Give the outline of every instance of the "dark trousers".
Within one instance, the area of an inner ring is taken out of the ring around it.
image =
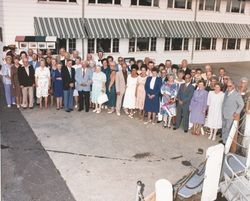
[[[88,91],[78,91],[79,97],[79,101],[78,99],[79,103],[79,110],[83,110],[85,108],[86,113],[87,112],[89,111],[90,97],[90,92]]]
[[[176,125],[176,128],[179,128],[182,122],[184,130],[188,130],[189,124],[189,107],[184,105],[185,106],[178,104],[177,107]]]

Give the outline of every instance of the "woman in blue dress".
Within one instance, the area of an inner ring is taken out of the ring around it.
[[[151,122],[151,118],[152,120],[152,124],[155,125],[155,119],[156,115],[159,111],[159,98],[160,90],[162,83],[162,81],[160,77],[158,77],[158,69],[154,67],[151,72],[152,74],[152,76],[148,77],[146,81],[145,86],[146,95],[144,109],[148,114],[148,120],[143,124],[147,124]]]
[[[169,74],[168,77],[168,81],[163,84],[161,88],[162,99],[161,113],[163,116],[164,124],[164,128],[169,127],[167,128],[171,128],[171,123],[172,117],[176,116],[176,98],[178,90],[177,89],[177,85],[174,81],[174,76],[173,74]]]
[[[108,64],[108,60],[106,58],[102,60],[102,65],[103,65],[101,70],[106,76],[106,84],[105,82],[106,92],[107,96],[110,97],[110,93],[109,88],[110,80],[111,70]],[[107,108],[108,102],[108,101],[105,103],[104,104]]]
[[[56,98],[57,105],[57,109],[58,111],[61,107],[62,109],[62,105],[63,89],[63,84],[62,80],[61,71],[62,66],[59,62],[59,64],[57,64],[57,68],[53,74],[52,80],[53,80],[54,91],[54,95]]]

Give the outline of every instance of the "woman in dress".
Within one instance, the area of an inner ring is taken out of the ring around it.
[[[221,85],[218,83],[216,83],[214,87],[214,91],[210,91],[208,95],[207,103],[208,109],[207,121],[206,125],[209,129],[210,127],[210,135],[208,139],[215,141],[216,139],[216,134],[218,130],[222,128],[222,106],[224,98],[224,94],[221,90]]]
[[[46,63],[44,59],[41,59],[40,63],[40,67],[36,68],[35,73],[36,92],[36,97],[40,99],[40,109],[42,109],[43,105],[43,97],[45,101],[45,108],[49,107],[48,106],[48,91],[50,87],[50,72],[49,68],[45,67]]]
[[[115,64],[114,62],[111,62],[109,63],[111,71],[110,76],[110,80],[108,88],[109,93],[107,94],[109,94],[108,99],[108,106],[109,108],[108,113],[110,114],[114,112],[115,112],[116,98],[115,80],[116,75]]]
[[[92,82],[93,80],[92,87],[92,97],[91,102],[95,104],[95,110],[94,108],[93,112],[100,113],[101,111],[101,106],[102,105],[98,104],[98,98],[101,94],[101,93],[105,92],[106,87],[105,85],[107,78],[106,80],[106,75],[101,71],[101,67],[97,65],[96,67],[96,71],[93,74]]]
[[[151,72],[152,74],[152,76],[148,77],[146,81],[145,86],[146,95],[144,109],[148,114],[148,120],[143,124],[147,124],[151,122],[151,118],[152,120],[152,124],[155,125],[155,119],[156,115],[159,111],[159,96],[162,83],[162,82],[161,78],[157,76],[158,74],[158,69],[154,67]]]
[[[111,70],[108,63],[108,59],[104,58],[106,59],[102,59],[102,65],[103,65],[101,69],[102,71],[106,76],[105,90],[107,94],[108,98],[110,96],[109,94],[109,90],[108,90],[110,82],[110,78]],[[105,109],[107,109],[107,106],[108,102],[107,102],[103,104],[105,105]]]
[[[13,91],[12,90],[14,97],[15,95],[16,100],[17,108],[20,108],[21,102],[21,90],[18,78],[18,68],[22,67],[21,66],[19,63],[19,58],[20,57],[16,56],[14,58],[14,63],[11,68],[11,80]]]
[[[133,118],[135,106],[136,106],[136,100],[135,96],[137,83],[137,65],[135,64],[134,63],[131,67],[131,73],[127,78],[127,82],[126,89],[124,97],[123,106],[125,109],[125,113],[131,118]]]
[[[176,103],[177,89],[177,85],[174,81],[174,76],[173,74],[169,74],[168,77],[168,81],[164,83],[163,84],[161,88],[162,99],[161,108],[161,113],[163,116],[164,124],[164,128],[169,127],[167,128],[171,128],[171,123],[172,117],[176,116]]]
[[[52,58],[51,61],[51,66],[50,71],[51,75],[51,79],[53,79],[54,75],[55,77],[55,72],[57,69],[57,60],[54,58]],[[50,106],[53,107],[54,99],[54,84],[53,80],[51,80],[51,85],[49,90],[50,100]]]
[[[146,65],[142,65],[140,70],[141,72],[137,79],[136,94],[136,109],[140,110],[139,111],[139,118],[143,120],[144,114],[144,105],[146,93],[145,90],[145,85],[147,77],[147,69]]]
[[[5,58],[6,62],[7,63],[3,64],[2,70],[3,80],[5,95],[6,100],[7,104],[7,107],[11,108],[11,104],[15,105],[15,97],[13,96],[12,89],[11,74],[12,58],[11,56],[8,56]]]
[[[75,105],[76,106],[74,106],[76,110],[78,107],[78,97],[79,95],[77,90],[75,89],[74,88],[73,94]],[[75,61],[75,65],[72,66],[72,68],[74,68],[76,72],[76,69],[83,67],[81,65],[81,58],[79,57],[77,57]]]
[[[205,124],[205,116],[207,108],[207,101],[208,93],[205,89],[205,82],[201,80],[197,82],[197,90],[195,90],[189,106],[190,114],[190,122],[193,124],[192,129],[192,134],[195,135],[200,135],[202,126],[203,125]]]
[[[58,65],[57,63],[57,68],[52,76],[54,92],[54,96],[56,97],[56,101],[57,107],[56,105],[57,110],[61,109],[63,108],[62,104],[63,90],[63,84],[62,77],[61,73],[62,65],[60,62]]]

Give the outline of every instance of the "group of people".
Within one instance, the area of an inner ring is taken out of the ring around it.
[[[189,68],[187,60],[183,59],[180,65],[172,64],[171,60],[167,60],[163,63],[156,65],[151,59],[147,57],[143,60],[138,60],[130,59],[129,63],[125,62],[124,58],[119,57],[117,63],[112,56],[104,57],[103,51],[98,52],[98,58],[94,59],[92,54],[87,54],[86,59],[81,59],[79,55],[78,51],[73,51],[72,56],[61,47],[59,54],[55,58],[48,49],[45,55],[41,50],[36,53],[31,49],[26,52],[24,50],[18,55],[10,51],[6,53],[4,63],[1,70],[5,93],[6,100],[8,108],[15,104],[19,108],[33,108],[36,103],[42,108],[48,108],[48,103],[52,107],[56,99],[56,110],[64,109],[67,113],[76,110],[89,112],[90,107],[94,113],[101,113],[102,109],[108,109],[107,113],[116,113],[119,117],[122,111],[132,119],[137,112],[140,120],[147,124],[151,123],[153,126],[157,123],[162,122],[164,128],[170,128],[177,129],[182,126],[185,133],[190,129],[193,135],[199,135],[208,132],[210,140],[215,140],[217,131],[222,128],[222,142],[226,142],[233,120],[240,120],[241,115],[245,110],[248,114],[250,110],[250,93],[247,88],[248,86],[248,80],[245,76],[241,79],[237,87],[224,68],[220,68],[218,72],[214,72],[210,65],[205,65],[205,72],[200,68]]]

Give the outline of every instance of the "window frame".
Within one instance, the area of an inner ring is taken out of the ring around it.
[[[250,50],[250,39],[249,38],[247,39],[246,40],[245,50]]]
[[[241,49],[241,41],[243,41],[239,38],[224,38],[223,41],[222,46],[222,50],[229,50],[229,51],[233,50],[240,51]],[[235,41],[235,45],[234,49],[228,49],[228,40],[230,39],[234,39]],[[223,47],[225,44],[225,48]],[[239,47],[239,49],[237,48]],[[238,45],[239,43],[239,46]]]
[[[118,38],[107,38],[111,40],[110,49],[112,51],[108,52],[103,52],[106,53],[120,53],[120,39]],[[87,52],[93,54],[97,53],[97,38],[92,38],[94,39],[89,38],[87,41]],[[114,52],[113,50],[114,48],[113,43],[114,45],[113,41],[114,39],[118,40],[118,52]],[[94,42],[93,44],[94,48],[94,50],[93,48],[94,52],[89,52],[89,40],[93,40]],[[103,38],[98,38],[101,39]]]
[[[145,37],[149,39],[149,43],[148,50],[146,51],[137,51],[137,45],[138,47],[137,40],[139,38],[130,38],[129,41],[129,46],[128,51],[129,53],[133,53],[140,52],[138,53],[143,52],[156,52],[157,50],[157,37]],[[134,51],[130,51],[130,49],[131,45],[130,47],[131,40],[134,40],[135,45],[134,45],[133,49],[134,47]],[[151,47],[152,43],[152,39],[155,39],[155,50],[150,50],[152,49]]]
[[[217,38],[209,38],[210,40],[210,48],[208,49],[202,49],[202,42],[204,38],[196,38],[195,41],[195,51],[214,51],[216,50],[217,42]],[[198,42],[196,41],[199,41],[199,48],[197,44]]]
[[[182,52],[187,51],[189,51],[189,41],[190,43],[189,39],[191,38],[180,38],[178,39],[182,39],[182,43],[181,47],[182,46],[181,50],[172,50],[172,41],[173,43],[172,39],[174,38],[166,37],[165,36],[164,48],[164,52],[174,51],[172,52],[179,51],[184,51]],[[170,41],[169,42],[169,48],[167,51],[166,46],[166,40]],[[186,47],[188,48],[186,49],[185,50],[185,45],[188,45]],[[187,44],[184,43],[187,42]]]
[[[227,0],[226,13],[232,13],[241,14],[245,14],[245,8],[246,6],[245,1],[240,0],[240,3],[239,12],[232,12],[232,8],[233,2],[235,0]],[[227,10],[229,1],[230,1],[229,11]],[[241,12],[242,10],[242,5],[243,3],[244,7],[243,10],[244,8],[243,12]]]
[[[213,8],[214,6],[213,10],[206,10],[206,5],[207,1],[210,1],[208,0],[203,0],[199,0],[199,4],[198,9],[200,11],[206,11],[210,12],[208,11],[213,12],[220,12],[221,2],[221,0],[215,0],[214,3],[214,4]],[[201,8],[200,10],[200,5],[201,1],[203,2],[202,10]],[[219,1],[219,6],[217,11],[217,5]]]
[[[115,0],[112,0],[112,3],[98,3],[98,0],[93,0],[96,2],[94,3],[89,2],[89,0],[88,0],[88,4],[91,5],[121,5],[121,0],[120,0],[120,4],[115,4]]]
[[[170,9],[180,9],[184,10],[182,9],[187,10],[192,10],[192,0],[191,3],[191,8],[187,8],[188,4],[188,1],[190,0],[185,0],[185,8],[181,8],[175,7],[175,1],[177,0],[171,0],[172,2],[172,7],[169,7],[169,0],[167,0],[167,8]]]
[[[63,3],[72,4],[78,4],[78,0],[74,0],[77,2],[70,2],[70,0],[64,0],[66,1],[61,0],[63,1],[49,0],[37,0],[38,3],[54,3],[58,4],[56,3],[61,4],[65,4]]]
[[[143,5],[139,5],[139,1],[141,0],[136,0],[136,5],[132,5],[132,0],[130,0],[130,6],[144,7],[156,7],[157,8],[158,7],[159,9],[159,0],[155,0],[151,0],[151,5],[149,6]],[[155,4],[155,1],[158,1],[158,5],[157,6],[153,5]]]
[[[73,51],[76,50],[76,38],[69,38],[67,41],[67,50],[71,55]],[[71,48],[70,46],[75,46],[75,48]]]

